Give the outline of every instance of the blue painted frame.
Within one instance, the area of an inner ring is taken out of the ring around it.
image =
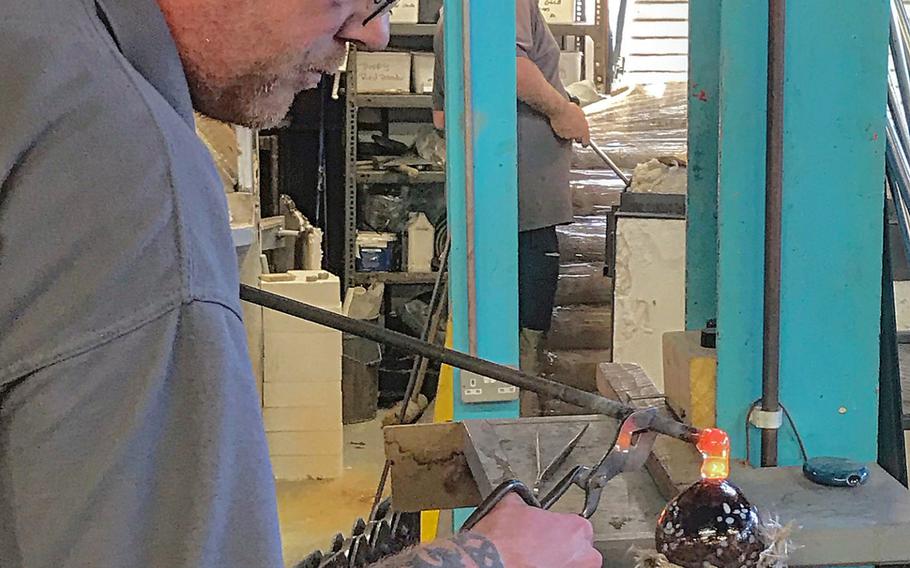
[[[518,239],[517,158],[517,110],[515,64],[515,4],[498,0],[447,0],[445,4],[446,78],[446,100],[448,225],[452,240],[450,279],[455,350],[471,352],[468,291],[469,255],[472,251],[476,275],[476,355],[513,367],[518,365],[517,243]],[[518,416],[518,403],[464,404],[461,399],[459,377],[455,374],[455,419]],[[474,175],[473,250],[469,251],[466,171]],[[470,18],[470,75],[465,77],[466,55],[463,26],[466,17]],[[470,130],[465,127],[466,111],[464,97],[450,95],[465,92],[466,79],[471,86]]]
[[[888,25],[888,0],[838,4],[837,10],[824,0],[788,1],[785,99],[783,239],[781,311],[781,399],[793,415],[811,455],[835,455],[866,461],[875,460],[877,452],[881,247]],[[724,0],[720,8],[720,89],[718,161],[718,425],[731,433],[735,456],[744,457],[744,422],[750,403],[760,396],[761,385],[763,242],[767,32],[767,1]],[[800,458],[791,429],[784,427],[780,440],[780,464],[799,464]]]
[[[785,89],[784,194],[781,318],[781,399],[792,413],[812,454],[844,456],[863,461],[874,461],[877,456],[879,358],[887,70],[890,10],[888,0],[837,3],[837,8],[822,0],[790,0],[787,12],[787,82]],[[788,443],[781,442],[781,463],[794,463],[800,460],[791,435]]]
[[[766,0],[722,1],[720,9],[718,172],[718,272],[717,276],[718,344],[717,424],[731,435],[734,456],[745,457],[745,419],[751,402],[759,398],[761,391],[762,352],[765,154],[768,16]]]
[[[517,114],[515,50],[515,3],[496,0],[445,0],[445,31],[447,167],[448,226],[452,241],[449,274],[454,349],[471,353],[469,286],[469,261],[474,263],[476,355],[517,368],[519,359],[518,303],[518,271]],[[466,404],[462,402],[460,390],[460,371],[456,369],[454,379],[454,420],[518,417],[519,401],[504,403]],[[473,179],[473,223],[468,223],[468,172]],[[466,17],[470,23],[469,53],[473,55],[466,63],[464,24]],[[454,515],[455,525],[461,526],[470,510],[457,510]],[[452,95],[465,93],[466,80],[471,87],[470,111],[466,110],[465,97]],[[467,232],[472,225],[473,229],[473,249]]]
[[[718,148],[720,37],[720,3],[715,0],[689,0],[689,23],[688,146],[687,235],[686,274],[686,329],[703,329],[708,321],[717,317],[717,220]]]

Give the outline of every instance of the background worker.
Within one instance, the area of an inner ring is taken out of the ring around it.
[[[336,71],[348,42],[380,50],[389,39],[387,0],[32,0],[0,3],[0,337],[0,567],[11,568],[283,568],[274,485],[240,309],[237,259],[230,233],[224,191],[211,158],[195,131],[193,108],[215,118],[254,127],[274,126],[284,119],[297,91],[314,87],[323,73]],[[472,533],[413,550],[385,564],[398,567],[600,566],[587,521],[532,509],[509,499]]]
[[[559,273],[559,249],[556,226],[573,222],[573,211],[569,180],[574,141],[587,145],[590,137],[587,119],[579,106],[571,102],[559,77],[560,47],[545,21],[536,0],[516,0],[516,56],[518,112],[518,186],[519,234],[518,251],[521,369],[538,376],[541,345],[544,335],[550,330]],[[441,17],[434,42],[436,60],[434,78],[434,123],[439,130],[444,128],[445,80],[443,22]],[[537,412],[536,395],[523,392],[523,415]]]

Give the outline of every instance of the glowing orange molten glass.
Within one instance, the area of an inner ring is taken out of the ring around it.
[[[719,429],[704,429],[701,434],[696,447],[703,456],[703,463],[701,471],[702,478],[708,480],[726,480],[729,476],[730,450],[730,441],[727,433]]]

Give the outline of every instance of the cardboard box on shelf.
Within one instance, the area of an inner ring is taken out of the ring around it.
[[[362,93],[410,93],[411,79],[411,54],[403,52],[363,52],[357,54],[357,90]]]
[[[549,23],[558,23],[563,24],[575,22],[575,0],[539,0],[539,5],[545,19]]]
[[[419,0],[399,0],[397,4],[392,8],[390,16],[390,23],[415,24],[419,22]]]
[[[431,53],[418,53],[416,52],[412,54],[412,86],[413,92],[421,94],[432,94],[434,87],[434,76],[435,56]]]

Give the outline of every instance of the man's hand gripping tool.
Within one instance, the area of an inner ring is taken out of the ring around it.
[[[575,467],[542,498],[538,500],[528,486],[518,480],[510,480],[502,483],[485,499],[465,522],[461,531],[469,531],[483,518],[508,494],[515,493],[531,506],[548,510],[564,496],[574,484],[585,491],[585,506],[579,514],[588,520],[595,513],[599,505],[603,490],[609,481],[621,473],[640,469],[648,458],[658,433],[649,430],[657,414],[657,408],[648,408],[633,412],[622,422],[613,445],[595,467],[580,465]]]

